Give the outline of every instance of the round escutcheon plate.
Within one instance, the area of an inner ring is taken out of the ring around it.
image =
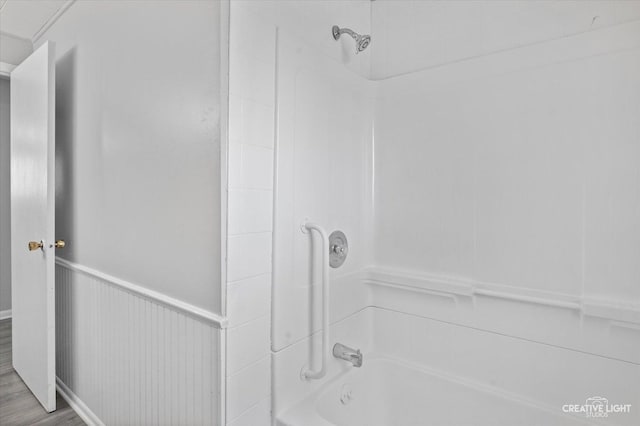
[[[345,234],[341,231],[336,230],[330,234],[329,239],[330,261],[330,266],[333,268],[337,268],[341,266],[347,258],[348,252],[348,243]]]

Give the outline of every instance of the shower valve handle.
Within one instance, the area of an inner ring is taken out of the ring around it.
[[[345,253],[345,248],[342,246],[336,244],[331,247],[331,251],[336,254],[340,256],[343,256]]]

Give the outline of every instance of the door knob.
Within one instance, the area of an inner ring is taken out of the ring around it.
[[[30,241],[28,244],[29,251],[34,251],[38,249],[42,249],[43,247],[43,241],[38,242],[34,241]]]
[[[64,248],[66,245],[65,241],[63,240],[57,240],[55,243],[55,248]]]

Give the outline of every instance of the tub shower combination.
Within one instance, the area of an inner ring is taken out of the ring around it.
[[[594,75],[615,75],[615,63],[639,65],[637,48],[633,54],[616,53],[615,46],[598,46],[595,32],[378,80],[364,78],[319,54],[303,42],[281,30],[277,42],[277,129],[272,318],[272,410],[277,426],[567,425],[605,424],[634,425],[640,420],[640,360],[637,311],[596,298],[588,298],[551,288],[499,284],[500,280],[481,279],[489,268],[481,263],[486,250],[500,250],[511,276],[518,275],[516,260],[498,239],[482,249],[491,229],[506,234],[494,220],[510,221],[508,208],[528,216],[528,211],[507,204],[533,190],[522,169],[509,168],[524,154],[545,165],[547,158],[509,141],[526,130],[544,138],[534,123],[547,119],[559,131],[573,133],[574,115],[561,111],[563,124],[547,115],[548,99],[579,110],[583,100],[570,98]],[[354,39],[358,55],[377,40],[334,25],[330,33],[337,42],[345,34]],[[638,24],[618,29],[618,36],[640,33]],[[576,82],[572,76],[583,68],[594,74]],[[617,404],[633,408],[623,413],[609,410]],[[587,415],[576,407],[594,408],[599,415]],[[466,269],[461,259],[469,256],[474,269]],[[523,189],[509,187],[512,176]],[[350,45],[341,40],[344,50],[353,56]],[[637,87],[629,73],[625,84]],[[472,236],[467,247],[465,232]]]

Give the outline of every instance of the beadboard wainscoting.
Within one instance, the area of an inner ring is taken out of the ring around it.
[[[220,392],[221,344],[226,323],[225,319],[203,310],[77,264],[58,258],[56,262],[56,366],[59,391],[88,424],[147,425],[177,424],[200,425],[221,424],[222,403]]]

